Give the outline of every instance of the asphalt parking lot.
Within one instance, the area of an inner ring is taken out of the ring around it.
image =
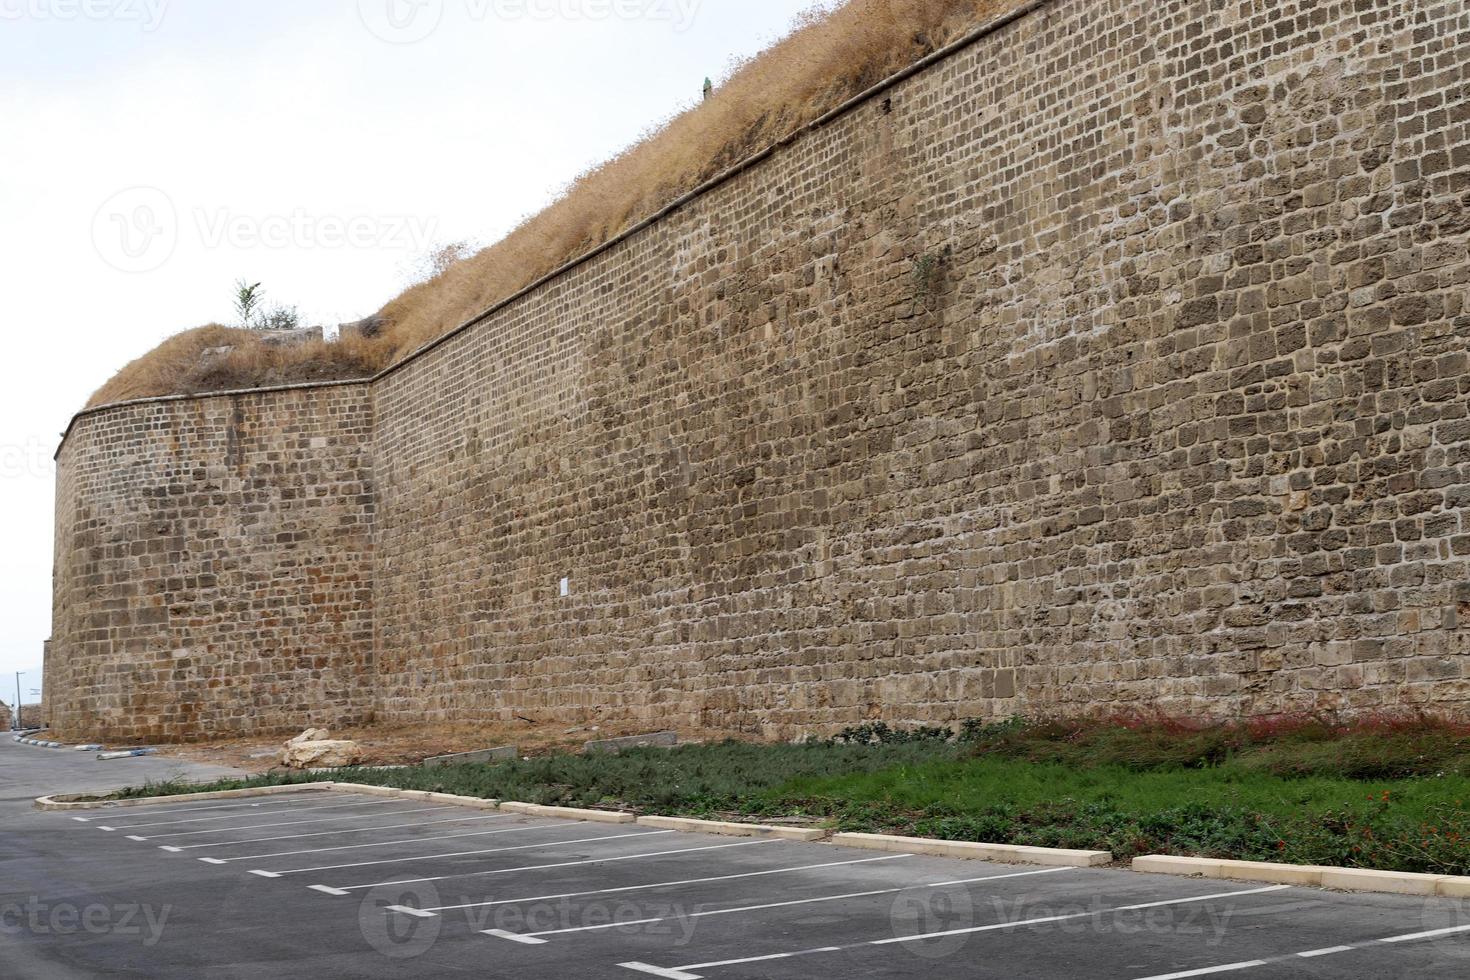
[[[1055,869],[917,857],[779,840],[718,837],[611,824],[548,819],[340,793],[242,799],[70,813],[33,812],[7,793],[0,845],[0,976],[26,978],[133,976],[168,978],[337,977],[712,978],[1102,977],[1135,980],[1217,975],[1262,978],[1470,977],[1470,907],[1454,900],[1360,895],[1136,874],[1112,869]],[[0,750],[0,779],[22,749],[7,742]]]

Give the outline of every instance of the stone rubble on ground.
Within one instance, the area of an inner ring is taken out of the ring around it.
[[[281,765],[294,769],[337,768],[359,764],[363,761],[364,754],[360,745],[355,741],[331,739],[329,732],[319,729],[309,729],[286,742],[278,757]]]

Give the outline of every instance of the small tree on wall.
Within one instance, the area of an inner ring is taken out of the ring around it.
[[[269,307],[265,306],[265,293],[260,282],[252,284],[241,278],[235,285],[234,308],[239,325],[244,329],[268,331],[297,329],[301,324],[301,318],[297,307],[277,304]]]
[[[234,308],[237,319],[241,327],[248,329],[252,327],[264,298],[264,293],[261,282],[251,284],[243,279],[239,279],[235,287]]]

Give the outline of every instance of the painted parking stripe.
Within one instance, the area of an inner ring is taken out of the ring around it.
[[[904,859],[914,856],[900,853],[840,862],[834,862],[694,879],[689,879],[568,893],[472,903],[460,905],[410,910],[400,906],[389,906],[388,911],[403,911],[423,916],[432,913],[465,909],[557,900],[571,898],[692,885],[821,869]]]
[[[636,961],[630,961],[619,964],[623,968],[664,978],[668,980],[703,980],[700,976],[669,968],[664,968]],[[836,952],[837,947],[811,950],[807,952]]]
[[[285,826],[297,826],[342,820],[367,819],[377,816],[377,812],[369,814],[351,814],[309,819],[310,820],[248,825],[241,827],[218,828],[166,834],[153,834],[143,839],[148,840],[167,839],[187,836],[196,836],[208,834],[234,833],[242,831]],[[440,806],[411,810],[392,811],[391,816],[398,816],[455,809],[453,806]]]
[[[346,829],[248,839],[241,841],[222,841],[178,846],[160,845],[161,849],[173,852],[196,849],[236,846],[248,844],[333,836],[417,827],[439,826],[445,824],[471,822],[493,819],[508,819],[515,814],[495,814],[489,816],[459,817],[446,820],[427,821],[381,826],[357,827]]]
[[[1296,954],[1300,958],[1313,958],[1352,951],[1353,947],[1349,946],[1336,946],[1327,948],[1308,951]]]
[[[1344,945],[1258,960],[1217,966],[1144,978],[1139,980],[1182,980],[1186,978],[1243,971],[1269,965],[1279,964],[1297,959],[1307,959],[1352,952],[1380,945],[1395,945],[1422,941],[1454,935],[1470,933],[1470,925],[1395,936],[1353,944]]]
[[[392,885],[420,883],[467,877],[476,877],[620,862],[740,847],[768,845],[782,843],[780,839],[760,839],[726,844],[704,846],[649,853],[589,859],[549,864],[470,872],[412,879],[404,879],[341,887],[330,891],[345,894],[351,891],[370,889]],[[327,891],[326,886],[308,886],[319,891]]]
[[[339,865],[294,869],[276,872],[269,876],[278,877],[286,875],[347,869],[387,864],[413,862],[556,847],[576,844],[665,835],[678,831],[665,830],[646,832],[617,834],[570,840],[556,840],[516,846],[463,852],[413,856]],[[535,829],[554,829],[553,827]],[[263,872],[252,871],[258,875]]]
[[[119,825],[113,828],[117,830],[128,830],[162,826],[236,819],[242,816],[254,816],[243,814],[227,814],[201,818],[160,821],[138,824]],[[342,809],[367,806],[377,806],[401,802],[395,799],[386,799],[346,804],[340,803],[323,806],[290,808],[269,814],[275,816],[287,812],[291,813],[333,809]]]
[[[212,863],[226,863],[347,850],[388,846],[399,844],[415,844],[436,841],[509,834],[522,833],[533,830],[547,829],[547,826],[538,825],[496,830],[473,832],[458,834],[346,845],[314,849],[232,857],[225,859],[200,858],[200,860]]]
[[[690,919],[840,901],[896,894],[924,889],[958,886],[982,882],[1043,875],[1075,870],[1067,867],[1054,867],[1044,869],[925,884],[918,884],[868,891],[690,913],[680,918]],[[673,917],[667,916],[638,920],[633,920],[578,927],[508,935],[500,930],[488,930],[486,934],[504,938],[514,938],[518,941],[556,935],[596,931],[664,922]]]
[[[1466,925],[1391,937],[1378,940],[1377,942],[1387,944],[1395,944],[1409,942],[1414,942],[1470,932],[1470,925]]]
[[[1254,960],[1237,963],[1154,976],[1147,980],[1184,980],[1191,978],[1251,969],[1267,965],[1269,960]]]
[[[1261,888],[1219,893],[1202,896],[1086,911],[971,927],[910,935],[829,947],[664,968],[638,962],[627,962],[619,965],[630,970],[681,980],[701,980],[701,975],[692,971],[794,958],[821,953],[839,952],[847,950],[1002,930],[1073,920],[1104,914],[1132,911],[1278,892],[1291,887],[1287,885],[1275,885]]]

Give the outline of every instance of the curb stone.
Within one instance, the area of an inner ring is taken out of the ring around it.
[[[677,746],[679,741],[677,732],[671,731],[587,741],[583,747],[583,753],[588,754],[602,753],[615,755],[627,749],[646,747],[656,747],[671,748]]]
[[[1470,877],[1320,866],[1308,866],[1156,855],[1136,857],[1130,865],[1137,872],[1294,885],[1338,890],[1425,896],[1470,898]]]
[[[166,803],[199,802],[211,800],[244,798],[305,792],[318,792],[334,789],[335,783],[307,783],[233,790],[192,793],[165,796],[116,800],[78,799],[86,794],[62,794],[39,797],[35,803],[37,809],[52,811],[103,809],[157,805]]]
[[[510,745],[500,747],[423,759],[422,766],[427,768],[509,761],[519,758],[519,746]]]
[[[508,812],[547,817],[557,817],[595,822],[621,824],[634,823],[637,819],[636,814],[620,811],[606,811],[541,805],[517,802],[500,803],[500,809]]]
[[[842,846],[944,857],[1012,863],[1068,867],[1094,867],[1113,863],[1112,852],[993,844],[856,833],[839,833],[832,837],[831,843]]]
[[[814,842],[827,838],[828,832],[818,828],[788,827],[657,816],[643,816],[637,818],[637,823],[643,826],[688,832],[696,832],[732,836],[761,836],[805,842]]]
[[[105,750],[105,746],[100,744],[82,744],[70,746],[55,741],[43,740],[28,737],[31,733],[18,733],[13,736],[13,741],[18,744],[51,749],[70,749],[74,751],[92,751],[101,752]],[[133,755],[150,754],[156,750],[152,749],[140,750],[129,750]]]

